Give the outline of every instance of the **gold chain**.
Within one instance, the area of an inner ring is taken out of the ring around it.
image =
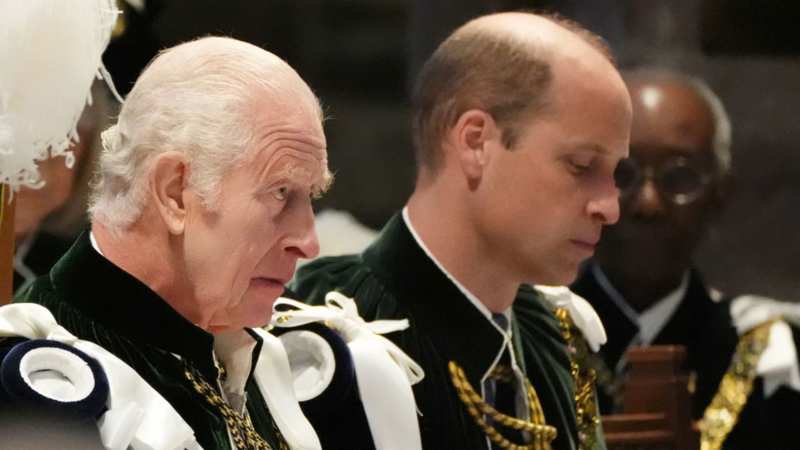
[[[186,362],[184,370],[185,377],[192,385],[195,391],[204,397],[207,402],[221,413],[223,417],[234,444],[237,450],[273,450],[271,446],[261,437],[255,429],[248,414],[241,414],[234,410],[216,390],[204,379],[202,375]],[[273,422],[273,428],[279,440],[280,450],[288,450],[288,445]],[[224,369],[220,369],[224,377]]]
[[[551,450],[550,444],[555,438],[558,432],[555,428],[545,423],[544,415],[538,397],[532,385],[526,381],[527,394],[530,406],[531,421],[526,421],[501,413],[482,399],[476,392],[467,379],[463,370],[455,361],[450,361],[448,365],[452,382],[461,400],[476,423],[489,438],[493,442],[502,448],[508,450]],[[506,438],[484,419],[484,415],[490,416],[494,422],[511,429],[529,432],[532,437],[532,442],[528,444],[515,444]],[[511,379],[510,370],[504,374],[502,368],[496,375],[494,371],[489,375],[498,380]]]
[[[556,308],[554,312],[560,326],[562,335],[568,346],[570,361],[570,371],[575,383],[575,397],[576,419],[580,449],[590,449],[596,447],[597,428],[600,422],[597,412],[596,398],[594,388],[597,378],[596,371],[590,367],[581,366],[580,361],[587,361],[589,354],[586,344],[581,338],[580,334],[575,332],[576,327],[568,311],[564,308]]]
[[[752,391],[754,381],[757,375],[756,370],[758,362],[769,341],[770,330],[775,321],[770,321],[747,332],[739,340],[728,370],[723,377],[718,390],[706,410],[700,423],[701,437],[701,450],[719,450],[730,432],[737,423],[739,415]]]

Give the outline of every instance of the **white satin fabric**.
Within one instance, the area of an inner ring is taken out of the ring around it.
[[[409,325],[407,320],[378,320],[368,323],[359,316],[355,302],[339,293],[331,292],[326,295],[326,306],[313,306],[281,297],[275,302],[276,309],[272,317],[272,326],[290,328],[320,321],[337,332],[347,344],[354,362],[359,392],[377,450],[417,450],[422,448],[415,402],[411,386],[425,377],[422,368],[393,343],[381,335],[387,333],[406,329]],[[317,357],[327,353],[317,352]]]
[[[263,343],[254,374],[255,380],[280,431],[292,450],[321,450],[321,445],[313,428],[303,414],[301,410],[293,389],[293,381],[286,352],[279,339],[263,330],[259,329],[253,329],[262,338]]]

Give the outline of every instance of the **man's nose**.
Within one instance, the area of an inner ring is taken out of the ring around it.
[[[313,210],[310,205],[300,213],[294,225],[294,229],[290,231],[289,236],[285,242],[285,247],[287,252],[295,254],[298,258],[310,259],[316,257],[320,251],[320,246],[316,232]]]
[[[664,201],[656,185],[651,177],[646,177],[638,189],[633,192],[627,206],[631,209],[631,214],[647,217],[651,217],[656,216],[662,213],[664,209]]]
[[[619,195],[619,191],[613,183],[604,188],[599,196],[589,201],[587,205],[587,212],[589,216],[603,225],[610,225],[615,223],[619,220],[620,214]]]

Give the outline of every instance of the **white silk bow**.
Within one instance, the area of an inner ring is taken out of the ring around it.
[[[286,298],[279,298],[275,304],[276,309],[272,317],[272,324],[277,327],[291,328],[311,323],[321,322],[338,333],[346,343],[354,363],[359,394],[367,417],[369,427],[377,450],[422,450],[415,400],[411,386],[424,378],[424,370],[395,344],[381,334],[403,330],[409,327],[408,320],[381,320],[366,322],[359,315],[355,301],[337,292],[331,292],[326,295],[325,306],[312,306]]]
[[[272,317],[272,325],[283,328],[291,328],[315,322],[322,322],[339,333],[346,342],[364,338],[377,340],[399,367],[403,370],[410,384],[414,385],[424,378],[424,371],[420,366],[396,345],[382,335],[392,332],[406,330],[409,326],[408,319],[396,320],[378,320],[367,323],[358,313],[357,307],[354,301],[338,292],[332,291],[326,295],[325,306],[313,306],[297,301],[286,298],[279,298],[274,305],[276,309]],[[286,305],[292,309],[280,310],[276,308]]]

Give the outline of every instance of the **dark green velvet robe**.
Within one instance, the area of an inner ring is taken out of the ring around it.
[[[376,242],[360,255],[319,259],[301,268],[292,287],[300,297],[314,304],[322,303],[327,292],[337,290],[355,299],[362,317],[366,320],[408,318],[410,329],[386,335],[424,368],[425,379],[413,387],[417,403],[422,414],[420,420],[423,448],[430,450],[460,449],[487,449],[486,436],[469,415],[453,387],[447,366],[451,359],[463,367],[472,386],[479,391],[483,375],[492,364],[502,343],[502,336],[421,249],[398,213],[387,225]],[[513,306],[512,329],[516,359],[538,393],[548,423],[559,431],[552,448],[562,450],[576,448],[576,423],[573,398],[574,384],[569,371],[569,359],[556,320],[535,291],[528,288],[521,290]]]
[[[213,360],[213,336],[184,319],[161,298],[142,283],[107,260],[92,248],[88,232],[84,232],[47,275],[41,277],[17,295],[15,301],[37,303],[49,309],[59,324],[78,337],[98,344],[124,361],[169,402],[194,431],[197,440],[206,450],[231,448],[224,419],[219,411],[207,403],[184,377],[184,365],[173,354],[189,362],[213,386],[219,376]],[[246,386],[248,411],[255,428],[274,449],[279,448],[273,421],[251,373]],[[252,333],[258,343],[253,353],[253,368],[261,347],[261,341]]]

